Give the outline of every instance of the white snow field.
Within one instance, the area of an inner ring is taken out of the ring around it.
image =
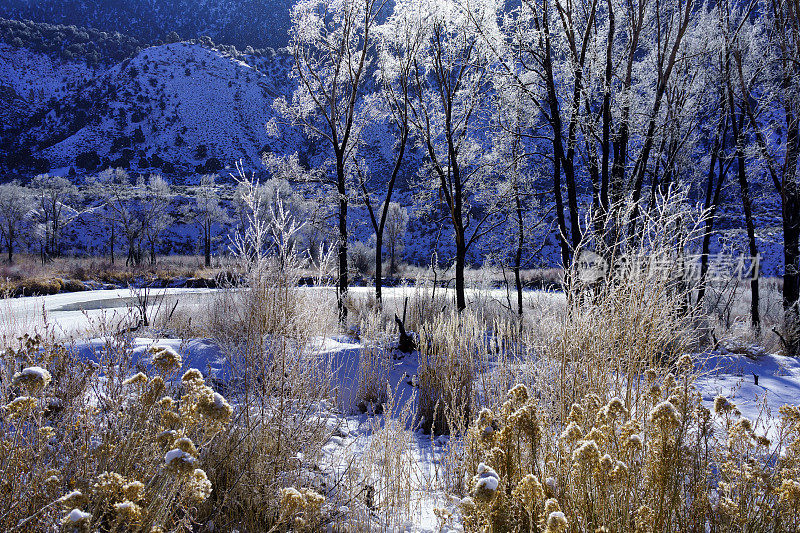
[[[406,414],[414,412],[415,376],[418,366],[418,353],[391,355],[388,375],[394,398],[394,418],[389,420],[382,414],[371,414],[371,406],[358,405],[359,377],[359,358],[366,347],[362,341],[347,335],[334,335],[315,340],[314,347],[334,368],[334,404],[319,407],[311,416],[324,417],[333,434],[325,446],[319,470],[334,479],[359,458],[373,461],[376,469],[381,466],[380,446],[385,424],[410,420],[397,414],[406,406]],[[772,438],[778,436],[776,422],[779,409],[783,404],[800,404],[800,360],[765,352],[758,348],[729,348],[694,356],[701,375],[695,384],[707,406],[712,407],[716,395],[726,396],[735,403],[744,416],[752,420],[757,430]],[[44,326],[43,312],[47,314],[47,322],[63,335],[69,335],[82,358],[96,361],[105,343],[104,338],[85,338],[96,319],[132,321],[128,306],[136,296],[133,290],[119,289],[0,300],[0,323],[4,324],[4,335],[13,330],[19,333]],[[408,475],[402,484],[411,496],[410,518],[385,529],[386,524],[375,524],[383,530],[423,532],[459,531],[457,500],[448,497],[442,489],[443,468],[441,459],[448,446],[448,437],[435,437],[400,427],[393,435],[402,435],[404,450],[384,449],[386,453],[400,453]],[[147,366],[148,348],[156,345],[169,346],[182,354],[182,372],[194,367],[219,384],[231,372],[222,348],[209,339],[154,338],[142,336],[130,340],[134,359]],[[152,289],[150,296],[152,300],[178,301],[180,308],[199,311],[214,291],[206,289]],[[531,305],[551,305],[564,295],[531,291],[525,293]],[[413,293],[414,287],[385,288],[385,297],[401,309],[403,299]],[[493,298],[503,301],[507,296],[504,290],[472,291],[471,298]],[[437,507],[451,512],[456,518],[443,529],[434,511]],[[367,297],[373,289],[364,287],[351,289],[356,296]],[[330,287],[297,289],[334,291]]]
[[[135,325],[137,319],[132,311],[136,301],[136,289],[109,289],[57,294],[45,296],[0,299],[0,334],[6,338],[14,338],[25,333],[33,333],[37,330],[41,332],[46,324],[52,327],[56,336],[65,338],[82,336],[96,325],[98,320],[103,319],[109,324],[130,327]],[[163,288],[150,290],[148,309],[152,311],[158,307],[171,307],[177,299],[180,309],[196,307],[202,304],[202,296],[211,293],[210,289]]]

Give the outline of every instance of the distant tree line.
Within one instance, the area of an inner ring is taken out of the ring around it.
[[[168,229],[178,229],[193,241],[193,248],[203,256],[206,266],[211,266],[213,254],[226,251],[231,238],[247,217],[240,184],[221,183],[217,174],[200,175],[195,185],[178,188],[170,184],[159,173],[134,177],[124,170],[111,168],[86,176],[79,185],[67,178],[45,174],[39,175],[24,185],[17,181],[0,185],[0,248],[4,249],[7,262],[13,262],[15,254],[21,251],[38,254],[43,263],[65,253],[66,230],[76,225],[92,228],[92,236],[105,243],[98,249],[104,252],[112,263],[124,259],[126,265],[154,264],[160,251],[169,245]],[[264,224],[269,226],[278,211],[296,221],[301,228],[293,237],[298,245],[306,249],[318,249],[327,238],[324,227],[326,220],[322,211],[284,180],[273,178],[257,184],[255,191],[263,208]],[[398,251],[403,247],[394,222],[393,243]]]
[[[69,61],[83,61],[90,65],[113,65],[133,56],[148,46],[181,42],[200,44],[236,59],[271,57],[275,55],[274,49],[269,47],[254,47],[250,45],[237,49],[236,45],[216,43],[208,35],[184,39],[175,31],[169,32],[162,40],[142,41],[123,33],[101,31],[93,28],[70,25],[41,23],[28,20],[17,20],[0,18],[0,41],[17,48],[25,48],[34,52]]]
[[[291,0],[218,0],[214,2],[191,0],[176,2],[153,2],[149,0],[128,0],[124,2],[101,0],[4,0],[0,5],[0,16],[11,19],[20,19],[91,27],[106,31],[120,31],[149,44],[156,44],[160,41],[169,42],[171,33],[176,33],[185,39],[199,38],[204,35],[210,35],[218,42],[243,48],[249,45],[258,48],[270,47],[277,48],[285,46]]]
[[[60,59],[85,61],[88,65],[113,64],[132,56],[146,46],[133,37],[116,32],[104,32],[89,28],[82,28],[72,25],[59,25],[40,23],[24,20],[12,20],[0,18],[0,41],[18,48],[25,48]]]

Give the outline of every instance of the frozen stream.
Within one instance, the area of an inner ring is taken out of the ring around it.
[[[126,327],[135,324],[138,317],[134,308],[137,304],[136,291],[129,289],[112,289],[67,293],[37,297],[25,297],[0,300],[0,334],[6,338],[12,338],[27,332],[41,331],[45,324],[51,326],[57,335],[70,336],[79,336],[102,320],[109,324],[120,324]],[[151,311],[158,307],[171,310],[177,300],[179,309],[189,310],[200,307],[212,289],[165,288],[167,289],[151,289],[149,293],[148,307]]]

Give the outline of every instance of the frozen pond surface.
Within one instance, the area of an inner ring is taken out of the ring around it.
[[[52,326],[56,334],[64,337],[81,336],[94,327],[101,320],[124,327],[134,326],[138,318],[135,308],[137,304],[137,291],[133,289],[110,289],[58,294],[54,295],[14,298],[0,300],[0,336],[11,338],[45,327],[45,318],[48,325]],[[150,289],[148,310],[166,309],[168,313],[177,301],[177,309],[186,312],[200,312],[217,289],[180,288]],[[510,295],[512,303],[516,306],[516,295],[512,290],[509,294],[503,289],[480,290],[471,288],[467,292],[468,300],[473,301],[477,299],[499,301],[505,303]],[[563,294],[538,291],[525,290],[526,307],[563,301]],[[412,297],[423,289],[412,287],[384,287],[383,294],[386,301],[393,300],[402,308],[401,300]],[[374,292],[374,287],[350,287],[351,296],[368,299]],[[299,291],[322,291],[330,293],[331,298],[335,298],[335,287],[299,287]],[[438,287],[434,290],[437,296],[445,294],[450,301],[454,298],[454,290]]]
[[[0,331],[5,338],[12,338],[23,333],[42,329],[46,323],[52,327],[57,335],[70,336],[81,336],[101,320],[127,327],[134,326],[138,317],[133,309],[137,304],[137,291],[130,289],[112,289],[67,293],[37,297],[10,298],[0,301]],[[196,289],[167,288],[149,290],[148,309],[152,310],[159,306],[171,309],[177,300],[179,308],[188,309],[202,305],[207,295],[214,291],[210,289]]]

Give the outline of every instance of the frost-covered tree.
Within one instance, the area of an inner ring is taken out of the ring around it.
[[[352,156],[358,144],[361,127],[358,118],[359,105],[367,78],[367,70],[374,59],[374,39],[373,32],[377,16],[383,4],[378,0],[300,0],[291,12],[292,26],[288,48],[294,60],[291,76],[296,85],[290,101],[281,97],[275,101],[274,108],[288,123],[300,127],[311,139],[323,139],[329,150],[324,166],[331,166],[331,172],[319,172],[304,176],[334,188],[337,196],[338,212],[338,274],[337,299],[340,321],[346,323],[347,311],[344,302],[348,287],[347,246],[348,242],[348,204],[351,197],[350,185]]]
[[[195,221],[199,225],[203,238],[203,258],[205,266],[211,266],[211,244],[214,239],[214,227],[223,226],[230,221],[228,213],[220,202],[219,187],[216,174],[205,174],[200,179],[200,185],[194,190],[194,203],[191,214]]]
[[[682,132],[670,127],[683,125],[681,120],[694,103],[688,97],[694,75],[690,70],[675,74],[676,69],[685,68],[703,50],[689,50],[685,38],[697,9],[694,0],[623,2],[541,0],[523,0],[520,4],[499,14],[502,33],[496,33],[491,25],[476,23],[476,29],[492,49],[496,67],[519,86],[526,102],[540,112],[541,122],[525,134],[548,141],[553,160],[550,164],[558,232],[560,239],[563,264],[569,265],[572,250],[582,238],[578,192],[588,180],[593,192],[592,203],[600,230],[616,241],[624,239],[623,229],[613,227],[618,218],[612,211],[627,199],[634,204],[626,226],[629,237],[635,235],[640,203],[645,203],[648,184],[653,191],[653,177],[664,173],[663,162],[667,162],[667,169],[674,169],[678,160],[668,155],[681,155]],[[562,195],[566,188],[566,206]]]
[[[124,169],[109,169],[89,179],[89,187],[92,194],[99,201],[94,210],[109,223],[109,233],[112,251],[117,228],[121,231],[127,246],[126,265],[140,265],[143,259],[142,244],[147,237],[148,232],[156,233],[156,221],[168,200],[168,186],[165,192],[165,183],[159,176],[155,176],[149,181],[141,176],[134,182]]]
[[[174,221],[169,209],[172,198],[172,191],[168,182],[160,174],[153,174],[149,177],[144,194],[144,204],[143,237],[148,246],[151,265],[156,263],[156,249],[161,240],[164,233]]]
[[[760,2],[752,9],[760,14],[750,31],[743,37],[744,45],[732,54],[733,83],[737,86],[742,109],[752,130],[752,144],[756,150],[758,168],[768,176],[779,196],[782,216],[784,264],[783,289],[784,327],[783,339],[786,351],[794,355],[800,354],[800,87],[798,83],[800,76],[800,10],[795,2],[780,2]]]
[[[387,226],[392,218],[397,219],[396,212],[390,212],[395,204],[392,200],[395,186],[405,159],[412,130],[410,119],[414,66],[422,44],[423,29],[414,13],[396,9],[385,23],[375,29],[378,36],[378,67],[375,74],[380,89],[365,102],[364,107],[378,111],[379,116],[387,117],[388,127],[383,135],[391,134],[393,142],[391,173],[373,181],[374,190],[370,186],[367,172],[358,172],[359,184],[363,201],[368,211],[375,237],[375,292],[378,303],[382,303],[382,271],[384,234],[388,232]],[[394,274],[396,241],[392,239],[390,274]],[[378,209],[373,197],[384,200]]]
[[[495,80],[497,113],[493,136],[494,159],[503,178],[500,182],[500,197],[506,200],[502,205],[506,220],[504,227],[489,243],[494,249],[491,255],[503,265],[510,267],[515,279],[517,313],[521,316],[523,312],[523,290],[521,274],[522,268],[530,263],[535,253],[542,250],[538,240],[543,240],[542,230],[546,227],[545,211],[536,199],[536,184],[541,179],[540,167],[546,167],[545,156],[531,137],[531,132],[537,130],[539,115],[535,107],[526,105],[527,99],[514,79],[499,71]]]
[[[121,219],[127,218],[124,208],[130,187],[130,176],[122,169],[109,169],[87,179],[87,191],[92,198],[96,199],[96,203],[91,210],[107,223],[108,230],[108,251],[113,265],[115,261],[115,248]]]
[[[457,308],[462,311],[466,306],[464,274],[468,249],[479,239],[499,224],[495,218],[500,199],[491,192],[491,162],[487,159],[489,138],[484,134],[492,113],[491,80],[488,71],[492,50],[474,29],[474,21],[487,28],[496,22],[495,6],[485,3],[469,5],[450,0],[402,0],[395,3],[395,10],[406,13],[418,26],[421,34],[421,45],[414,61],[410,119],[419,146],[426,155],[425,165],[420,171],[423,185],[421,198],[429,202],[441,197],[447,217],[452,224],[455,243],[455,279]]]
[[[31,192],[16,181],[8,184],[0,185],[0,231],[7,249],[7,258],[9,263],[13,263],[14,249],[22,237],[26,227],[33,214],[34,204]]]
[[[207,174],[202,176],[199,186],[194,190],[194,204],[191,211],[191,216],[199,226],[202,234],[205,267],[211,266],[211,255],[214,227],[226,224],[230,221],[226,210],[221,205],[218,185],[216,181],[218,176],[214,174]]]
[[[79,214],[73,207],[80,200],[80,195],[76,186],[66,178],[44,174],[35,177],[32,181],[30,186],[36,199],[36,206],[39,217],[44,230],[44,251],[47,256],[59,256],[61,252],[61,234],[65,226],[75,219]]]
[[[406,208],[395,202],[391,202],[387,205],[382,205],[381,210],[386,212],[385,226],[386,240],[389,248],[390,260],[389,273],[393,276],[396,272],[396,255],[404,250],[404,242],[409,220],[408,212]]]
[[[257,192],[260,196],[262,204],[267,207],[262,211],[268,222],[273,227],[276,223],[275,216],[287,216],[298,223],[302,222],[302,226],[292,233],[295,250],[306,250],[313,254],[317,252],[324,238],[325,228],[325,220],[330,213],[320,204],[325,198],[318,198],[306,199],[303,194],[286,179],[278,178],[271,178],[258,185]]]

